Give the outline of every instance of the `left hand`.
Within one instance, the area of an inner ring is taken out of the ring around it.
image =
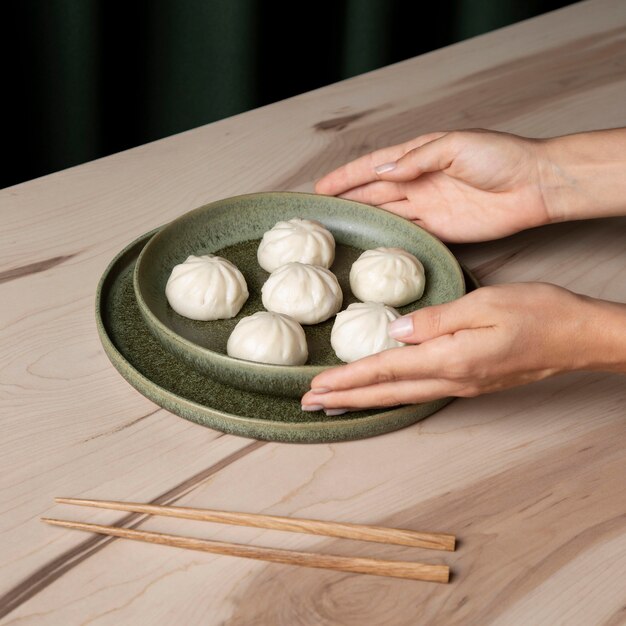
[[[430,133],[401,144],[374,151],[340,167],[317,181],[316,192],[375,205],[412,221],[445,241],[458,242],[471,242],[495,239],[552,221],[546,192],[557,184],[549,174],[559,168],[549,155],[560,152],[548,141],[521,137],[506,133],[482,130],[458,131]]]
[[[612,355],[615,344],[611,328],[623,329],[625,307],[581,296],[556,286],[540,283],[523,283],[484,287],[450,303],[421,309],[392,323],[390,333],[394,338],[412,345],[388,350],[345,365],[327,370],[313,379],[310,390],[302,398],[302,410],[324,410],[329,414],[338,414],[346,410],[424,402],[447,396],[469,397],[535,381],[566,371],[580,369],[603,369],[603,362],[607,360],[607,369],[615,369],[615,363],[626,355]]]

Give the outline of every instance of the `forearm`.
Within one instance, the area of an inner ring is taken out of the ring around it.
[[[546,205],[552,222],[626,215],[626,128],[581,133],[539,141],[540,182]]]

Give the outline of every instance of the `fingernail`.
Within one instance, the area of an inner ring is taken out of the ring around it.
[[[392,321],[388,328],[388,335],[395,339],[400,339],[408,336],[412,334],[414,329],[413,320],[411,316],[404,316]]]
[[[327,387],[314,387],[316,388],[311,388],[311,392],[315,394],[323,394],[327,393],[331,391],[331,389]]]
[[[382,174],[393,170],[396,168],[397,164],[396,162],[392,162],[388,163],[382,164],[374,168],[376,173],[378,174]]]
[[[348,409],[343,409],[337,408],[339,409],[325,409],[324,411],[327,417],[328,416],[338,416],[344,414],[348,412]]]
[[[323,409],[323,405],[301,405],[301,410],[310,412],[319,411]]]

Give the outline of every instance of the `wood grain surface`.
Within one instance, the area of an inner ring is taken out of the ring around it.
[[[93,315],[95,284],[112,256],[133,238],[201,204],[229,195],[271,189],[310,190],[315,177],[365,151],[437,129],[488,127],[537,137],[626,124],[626,3],[622,0],[592,0],[377,71],[198,129],[0,191],[0,623],[4,624],[135,624],[314,625],[625,624],[626,618],[626,383],[622,376],[584,372],[489,396],[456,401],[435,416],[402,431],[360,442],[303,446],[249,441],[202,428],[161,410],[132,389],[109,364],[98,342]],[[457,246],[454,251],[486,283],[543,280],[594,296],[626,302],[626,218],[556,225],[486,244]],[[453,575],[448,586],[292,567],[174,549],[53,528],[39,522],[40,515],[277,548],[450,565]],[[450,532],[460,538],[457,551],[446,553],[247,528],[53,505],[55,495],[171,504]]]

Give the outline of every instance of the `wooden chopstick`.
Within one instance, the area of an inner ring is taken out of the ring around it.
[[[43,522],[57,526],[152,543],[218,554],[242,557],[277,563],[297,565],[315,568],[433,582],[447,583],[449,579],[449,566],[437,565],[356,557],[348,557],[326,554],[319,554],[262,547],[248,546],[241,544],[200,539],[96,524],[69,521],[46,518],[42,518]]]
[[[415,547],[437,550],[455,551],[455,536],[450,534],[425,532],[376,526],[295,518],[238,512],[231,512],[187,507],[167,506],[128,502],[56,497],[57,503],[92,507],[173,517],[187,519],[295,532]]]

